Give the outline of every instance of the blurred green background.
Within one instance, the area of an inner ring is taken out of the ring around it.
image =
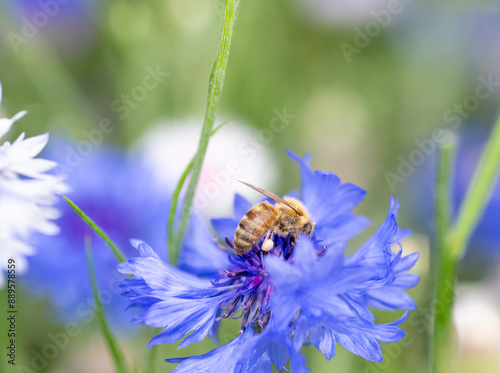
[[[422,256],[414,271],[422,276],[421,283],[409,292],[420,306],[403,326],[408,334],[401,343],[384,346],[384,364],[368,363],[338,347],[337,356],[328,363],[314,348],[305,348],[312,372],[425,372],[427,368],[427,336],[429,324],[430,232],[416,208],[420,204],[432,205],[432,195],[419,196],[415,174],[430,183],[433,174],[416,171],[391,187],[388,179],[418,146],[415,141],[431,139],[432,129],[452,127],[445,113],[459,113],[456,104],[465,104],[464,114],[460,114],[457,135],[465,127],[487,129],[495,121],[500,93],[494,90],[486,98],[463,103],[469,96],[474,96],[481,77],[500,82],[500,7],[496,1],[460,1],[304,0],[277,1],[243,0],[235,31],[218,118],[248,124],[256,135],[269,127],[277,109],[294,116],[284,130],[276,134],[265,147],[276,172],[273,190],[282,194],[300,184],[296,165],[286,158],[285,148],[301,154],[313,151],[312,167],[337,173],[344,180],[358,184],[369,192],[357,211],[371,218],[375,224],[356,243],[367,237],[385,217],[390,196],[395,193],[402,203],[400,225],[414,229],[415,235],[402,244],[407,252],[418,250]],[[29,137],[44,132],[69,135],[78,141],[108,117],[117,128],[103,140],[128,149],[159,122],[168,124],[196,117],[201,127],[208,77],[215,51],[223,9],[223,0],[175,0],[55,1],[2,0],[0,7],[0,80],[3,86],[2,112],[8,116],[25,109],[30,113],[11,132],[12,139],[24,131]],[[95,323],[82,326],[82,331],[39,372],[110,372],[113,368]],[[43,300],[32,301],[28,292],[18,291],[20,342],[17,361],[30,367],[35,351],[41,351],[50,337],[65,329],[51,318],[51,310]],[[481,267],[464,270],[459,298],[471,292],[496,301],[491,323],[485,329],[498,328],[499,279],[494,262],[485,270]],[[481,372],[498,372],[500,344],[483,336],[478,343],[460,343],[458,372],[472,372],[481,364]],[[140,372],[147,353],[146,342],[153,332],[148,329],[142,338],[123,338],[129,359]],[[158,346],[158,371],[169,371],[173,368],[162,361],[165,357],[204,353],[213,343],[207,342],[176,352],[173,347]],[[144,78],[157,70],[157,86],[144,89]],[[396,315],[377,313],[378,322],[393,321]],[[189,158],[175,160],[185,166]],[[427,162],[435,156],[433,152],[425,157]],[[468,328],[478,333],[479,325]],[[477,320],[483,316],[471,311]]]

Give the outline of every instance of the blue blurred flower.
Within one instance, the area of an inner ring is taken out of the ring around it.
[[[119,266],[119,271],[134,276],[123,281],[124,295],[139,309],[132,320],[164,330],[150,341],[150,347],[162,343],[173,343],[182,339],[179,348],[203,340],[207,334],[216,341],[217,327],[224,318],[241,318],[239,335],[230,342],[201,356],[167,359],[170,363],[181,363],[173,372],[252,372],[271,371],[273,365],[281,372],[289,358],[293,372],[308,371],[300,351],[305,344],[312,343],[328,360],[334,356],[336,343],[370,361],[382,361],[380,342],[398,342],[405,334],[398,326],[406,319],[407,313],[397,321],[387,324],[376,324],[369,307],[392,311],[416,309],[415,302],[403,291],[417,285],[419,276],[406,273],[416,263],[418,253],[402,257],[402,249],[393,254],[391,247],[411,232],[398,228],[396,221],[398,204],[392,199],[386,220],[371,238],[352,255],[344,255],[346,241],[366,226],[367,220],[350,212],[364,197],[365,192],[355,185],[341,182],[335,174],[309,169],[309,155],[303,159],[288,153],[301,166],[302,200],[317,227],[310,238],[303,234],[295,243],[291,236],[273,236],[274,246],[267,254],[261,250],[262,240],[244,255],[237,255],[213,240],[207,227],[197,218],[193,219],[178,268],[165,264],[147,244],[141,241],[132,241],[140,255]],[[237,224],[252,204],[237,195],[235,201],[235,218],[212,220],[219,237],[232,237]]]
[[[138,237],[149,240],[166,253],[166,227],[169,192],[157,184],[148,169],[144,167],[138,156],[128,156],[120,150],[101,145],[93,149],[92,155],[80,159],[80,164],[74,160],[75,167],[68,169],[68,181],[73,191],[68,196],[109,235],[126,254],[132,254],[128,241],[129,237]],[[53,237],[38,237],[36,244],[40,249],[41,255],[32,259],[30,263],[32,270],[27,280],[31,288],[40,294],[48,294],[52,302],[65,320],[90,320],[93,314],[94,308],[85,253],[85,236],[90,235],[97,278],[103,305],[113,315],[112,322],[125,322],[126,316],[123,312],[127,305],[120,295],[119,283],[122,277],[116,271],[116,259],[110,249],[61,198],[60,205],[62,216],[60,220],[61,234]],[[77,154],[70,151],[73,146],[60,141],[48,150],[64,165],[70,154]]]
[[[59,52],[73,54],[82,54],[88,51],[96,41],[98,33],[92,20],[101,10],[98,2],[79,0],[66,1],[50,0],[9,0],[4,2],[6,11],[14,29],[8,39],[11,47],[17,52],[22,49],[39,35],[44,35],[54,45],[59,48]]]

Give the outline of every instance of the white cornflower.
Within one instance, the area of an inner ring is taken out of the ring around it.
[[[58,233],[58,226],[51,221],[59,217],[58,210],[52,206],[57,199],[57,193],[67,192],[67,187],[60,176],[51,175],[46,173],[57,165],[56,163],[45,159],[35,158],[43,149],[48,141],[48,133],[26,139],[24,132],[12,143],[5,141],[0,147],[0,262],[2,266],[2,271],[6,271],[8,259],[15,259],[17,273],[22,273],[26,268],[26,256],[34,254],[35,250],[28,242],[30,235],[36,232],[51,235]],[[0,118],[0,141],[9,131],[14,122],[22,118],[27,112],[22,111],[10,118]],[[5,280],[4,275],[0,271],[0,288],[4,286]],[[0,84],[0,104],[2,97],[2,89]]]

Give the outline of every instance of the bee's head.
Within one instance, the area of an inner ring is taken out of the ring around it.
[[[284,197],[284,199],[288,204],[294,208],[294,210],[286,209],[287,212],[293,211],[294,214],[298,215],[299,219],[298,224],[300,231],[305,233],[310,236],[314,230],[315,225],[312,221],[304,204],[300,201],[294,198],[288,197]]]
[[[305,223],[302,228],[302,231],[308,235],[309,236],[311,235],[314,230],[315,226],[315,224],[313,223],[308,219]]]

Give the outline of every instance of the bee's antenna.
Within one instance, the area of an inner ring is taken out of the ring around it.
[[[285,200],[277,195],[269,191],[264,190],[246,182],[239,180],[238,181],[247,186],[259,192],[260,193],[276,202],[281,203],[287,206],[296,212],[299,216],[303,215],[301,211],[298,210]]]

